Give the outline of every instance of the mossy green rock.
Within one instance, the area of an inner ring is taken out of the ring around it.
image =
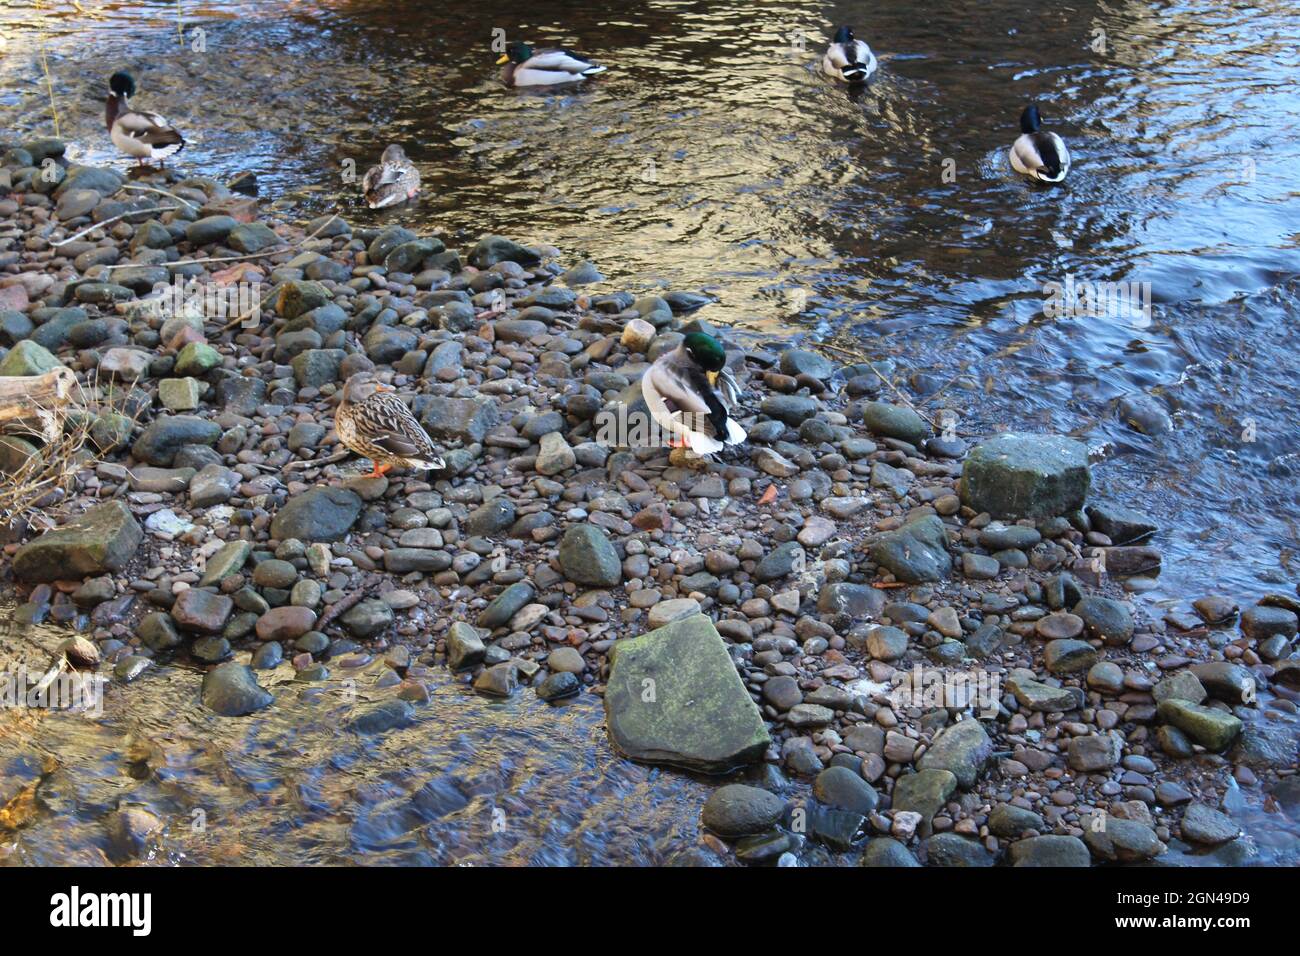
[[[993,753],[993,744],[984,728],[977,720],[967,719],[945,729],[937,735],[931,746],[918,762],[920,770],[946,770],[953,774],[962,789],[971,789],[978,775]]]
[[[1088,867],[1091,861],[1088,848],[1080,838],[1066,835],[1044,835],[1018,841],[1010,846],[1009,855],[1013,867]]]
[[[602,529],[590,524],[582,524],[571,527],[562,538],[559,549],[559,561],[566,578],[578,584],[593,587],[612,587],[618,585],[622,578],[621,564],[616,551],[608,536]]]
[[[175,373],[179,376],[201,376],[221,363],[221,356],[212,346],[198,342],[192,342],[184,346],[177,356],[175,367]]]
[[[1066,514],[1082,508],[1090,486],[1087,449],[1082,443],[1060,436],[1007,433],[984,442],[971,451],[964,464],[959,489],[962,502],[978,512],[987,512],[997,518],[1047,518]]]
[[[724,837],[735,837],[763,833],[778,823],[784,811],[785,803],[780,797],[763,789],[743,784],[730,784],[717,789],[705,803],[702,813],[702,822],[706,828]]]
[[[241,540],[229,541],[208,560],[199,587],[219,584],[221,580],[239,572],[252,554],[252,542]]]
[[[1100,811],[1095,812],[1084,821],[1084,839],[1094,858],[1107,862],[1136,863],[1152,859],[1163,854],[1167,850],[1152,828],[1143,823],[1112,816]]]
[[[116,411],[108,410],[97,415],[90,429],[90,438],[96,448],[101,452],[108,453],[124,448],[130,441],[134,425],[133,419]]]
[[[912,408],[876,401],[864,403],[862,410],[864,424],[875,434],[887,436],[918,445],[933,433],[928,423]]]
[[[246,716],[271,704],[274,698],[270,692],[260,686],[252,670],[246,664],[230,661],[219,665],[205,675],[202,683],[201,694],[203,706],[220,715],[230,717]]]
[[[1228,712],[1195,704],[1188,701],[1174,698],[1162,701],[1158,706],[1158,715],[1160,719],[1184,732],[1195,742],[1216,753],[1226,750],[1242,732],[1243,726],[1242,721]]]
[[[48,532],[22,546],[14,555],[13,564],[14,573],[20,580],[37,582],[86,577],[122,570],[133,557],[143,538],[142,530],[123,501],[113,500],[97,506],[62,527]]]
[[[617,642],[611,649],[611,666],[604,700],[608,733],[615,748],[627,757],[648,763],[667,764],[708,773],[720,773],[761,759],[772,740],[712,621],[701,613],[637,637]]]
[[[0,474],[13,475],[24,467],[30,460],[40,454],[40,450],[31,442],[21,437],[14,435],[2,435],[0,439]]]
[[[199,406],[202,387],[198,380],[192,377],[164,379],[160,381],[158,388],[159,399],[163,406],[170,411],[179,412],[196,410]]]
[[[944,805],[957,788],[958,782],[956,776],[948,770],[927,769],[911,774],[903,774],[896,779],[892,797],[892,809],[896,811],[912,811],[921,814],[923,829],[926,834],[934,816]]]
[[[914,519],[896,530],[880,534],[870,546],[870,557],[877,564],[891,572],[897,580],[912,584],[941,581],[951,573],[952,561],[947,548],[947,534],[942,522],[937,516],[929,515]]]
[[[229,232],[226,242],[235,251],[252,254],[282,242],[278,235],[267,226],[261,223],[245,223],[237,226]]]
[[[275,299],[275,310],[281,317],[291,320],[330,303],[333,294],[323,285],[315,281],[298,280],[286,282],[280,286]]]
[[[57,368],[62,364],[49,350],[32,340],[24,340],[17,343],[0,361],[0,376],[38,376]]]

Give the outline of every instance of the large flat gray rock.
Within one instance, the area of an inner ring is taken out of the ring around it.
[[[984,442],[971,451],[964,464],[959,489],[963,503],[978,512],[987,512],[997,518],[1044,518],[1067,514],[1083,507],[1090,485],[1087,449],[1082,443],[1061,436],[1007,433]]]
[[[649,763],[666,764],[717,774],[761,759],[771,741],[758,709],[749,696],[714,624],[706,615],[698,614],[637,637],[617,642],[611,650],[612,662],[604,700],[608,733],[615,748],[629,758]]]
[[[15,576],[22,580],[35,582],[92,576],[122,570],[133,557],[143,538],[143,531],[123,502],[114,500],[97,506],[59,528],[48,532],[22,546],[14,555],[13,566]]]

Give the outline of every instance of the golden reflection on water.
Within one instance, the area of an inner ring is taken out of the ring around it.
[[[1096,486],[1158,515],[1167,565],[1152,605],[1215,587],[1246,599],[1292,580],[1278,558],[1295,545],[1287,521],[1300,507],[1299,486],[1282,459],[1295,448],[1294,411],[1281,385],[1300,377],[1295,197],[1300,191],[1300,53],[1294,43],[1300,12],[1281,0],[1226,6],[1214,0],[1151,0],[1032,8],[1018,0],[965,0],[852,2],[655,0],[611,13],[601,6],[537,0],[521,20],[516,0],[456,4],[181,2],[184,28],[206,31],[205,56],[176,41],[176,3],[72,3],[0,3],[0,128],[47,135],[53,121],[37,49],[44,30],[54,98],[74,160],[120,164],[101,125],[104,77],[125,65],[138,75],[141,104],[164,113],[187,134],[186,167],[220,177],[250,169],[260,178],[264,206],[297,214],[337,210],[360,226],[400,220],[365,210],[337,173],[345,158],[363,166],[396,138],[423,170],[428,197],[399,221],[464,245],[486,231],[559,246],[567,263],[588,256],[610,279],[602,288],[705,288],[720,297],[700,317],[746,331],[758,342],[794,331],[898,364],[897,382],[919,402],[952,380],[929,410],[956,408],[964,436],[979,436],[992,424],[1076,433],[1109,454]],[[401,753],[353,750],[335,764],[303,754],[332,742],[290,724],[304,715],[331,729],[347,716],[328,703],[286,706],[248,730],[213,728],[194,707],[194,674],[170,673],[143,679],[159,713],[120,716],[119,740],[164,738],[159,773],[181,793],[195,789],[222,812],[252,815],[249,842],[177,838],[182,858],[276,858],[250,834],[275,831],[285,805],[314,837],[294,851],[311,858],[334,855],[351,828],[348,799],[363,795],[380,809],[357,829],[358,847],[402,820],[402,800],[425,782],[401,776]],[[531,851],[578,855],[594,819],[619,835],[604,853],[647,859],[646,836],[658,823],[694,834],[691,783],[594,759],[584,783],[620,799],[653,801],[656,787],[683,787],[674,811],[636,813],[581,799],[552,780],[547,767],[573,772],[563,748],[601,754],[598,714],[493,708],[448,683],[428,725],[400,743],[428,756],[419,769],[428,776],[468,758],[439,735],[461,722],[468,747],[485,747],[502,800],[532,781],[566,807],[562,836]],[[502,90],[487,47],[491,27],[574,47],[610,65],[610,73],[580,89],[534,93]],[[1041,315],[1041,284],[1066,276],[1151,280],[1160,308],[1149,330],[1102,319],[1047,322]],[[1077,157],[1069,183],[1057,190],[1031,190],[1006,174],[1005,153],[1027,100],[1038,99]],[[853,95],[819,78],[814,64],[831,27],[852,21],[882,62],[868,90]],[[364,853],[473,857],[479,817],[457,810],[434,838]],[[1113,412],[1118,399],[1138,391],[1162,396],[1180,427],[1157,441],[1130,431]],[[115,781],[123,760],[98,738],[84,762]],[[98,825],[78,820],[49,845],[71,845]],[[1245,447],[1235,438],[1247,413],[1258,422],[1260,440]],[[113,792],[102,781],[88,788],[91,804]],[[523,837],[505,855],[520,862],[530,853]],[[792,32],[806,32],[805,52],[791,55]],[[1107,39],[1104,55],[1089,49],[1098,29]],[[940,178],[945,158],[955,163],[955,182]],[[185,717],[168,742],[170,713]]]

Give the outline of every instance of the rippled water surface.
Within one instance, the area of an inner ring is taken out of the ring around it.
[[[463,241],[489,231],[560,246],[569,261],[590,257],[617,287],[707,288],[720,298],[705,315],[765,338],[801,333],[849,353],[897,359],[900,388],[933,415],[950,408],[972,439],[999,427],[1076,433],[1097,451],[1096,492],[1143,508],[1161,520],[1165,573],[1144,599],[1156,605],[1218,589],[1242,599],[1295,586],[1300,492],[1295,383],[1300,367],[1300,89],[1300,10],[1287,1],[1160,0],[1055,6],[1009,0],[782,2],[529,3],[483,0],[470,6],[413,2],[181,2],[149,3],[11,3],[1,9],[0,122],[12,130],[52,132],[51,88],[60,129],[83,161],[117,163],[101,121],[105,77],[123,66],[137,75],[140,105],[165,113],[190,139],[182,164],[207,174],[257,173],[265,203],[293,211],[339,210],[355,221],[400,220]],[[273,858],[337,859],[340,827],[353,851],[395,859],[658,859],[697,794],[692,783],[610,759],[595,700],[539,717],[531,700],[491,705],[448,683],[418,727],[322,765],[311,760],[312,739],[277,723],[282,708],[238,731],[212,722],[210,742],[178,741],[176,771],[240,782],[254,815],[291,800],[305,840]],[[493,31],[581,50],[611,68],[586,88],[538,93],[502,89],[489,47]],[[540,845],[491,834],[487,794],[546,787],[583,775],[612,798],[513,832],[563,837]],[[1034,190],[1010,176],[1005,160],[1021,108],[1032,99],[1070,146],[1075,164],[1065,187]],[[394,139],[421,165],[427,195],[416,210],[376,214],[361,208],[342,174],[349,161],[362,170]],[[1045,317],[1043,285],[1071,278],[1151,283],[1151,323],[1120,316]],[[406,795],[445,772],[471,803],[441,818],[446,844],[405,837],[387,845]],[[853,22],[882,63],[870,87],[852,95],[813,69],[831,28]],[[1125,424],[1119,405],[1136,397],[1153,400],[1172,416],[1173,431],[1147,436]],[[202,726],[188,682],[166,683],[177,709]],[[437,745],[420,770],[401,771],[398,748]],[[338,816],[347,795],[367,804],[366,822]],[[180,842],[176,852],[205,860],[202,845]],[[314,705],[326,716],[341,713],[328,698]]]
[[[699,808],[710,788],[683,776],[616,758],[605,742],[600,698],[588,694],[555,708],[526,692],[502,702],[480,697],[439,668],[430,679],[433,701],[418,708],[413,725],[368,737],[346,728],[350,719],[386,695],[373,686],[385,666],[379,659],[355,673],[338,667],[322,685],[295,682],[290,664],[259,677],[277,700],[252,718],[220,719],[198,704],[198,673],[168,664],[129,688],[106,693],[102,716],[30,709],[0,709],[0,788],[0,806],[25,786],[40,780],[35,812],[15,834],[0,826],[0,863],[95,865],[117,860],[104,821],[115,809],[138,805],[169,821],[150,863],[266,864],[574,865],[661,864],[697,844]],[[17,661],[42,670],[63,635],[54,628],[35,627],[15,633],[0,625],[0,658],[9,672]]]
[[[84,1],[79,14],[67,3],[9,4],[0,14],[5,44],[0,120],[17,129],[53,130],[39,50],[44,46],[61,130],[88,161],[116,161],[101,122],[105,76],[125,65],[139,78],[139,103],[167,114],[190,138],[185,164],[208,173],[257,172],[269,202],[341,211],[362,222],[383,214],[465,239],[491,230],[560,246],[572,260],[587,255],[619,286],[708,287],[722,298],[708,317],[770,334],[803,331],[870,356],[896,355],[913,396],[959,412],[962,432],[976,437],[996,425],[1077,432],[1111,462],[1098,473],[1102,491],[1135,498],[1164,521],[1170,594],[1191,583],[1257,591],[1296,578],[1297,429],[1295,423],[1300,255],[1295,198],[1300,182],[1300,13],[1291,2],[1187,0],[1046,6],[1027,2],[653,2],[617,8],[542,0],[521,23],[515,3],[322,2],[183,2],[179,37],[175,5]],[[566,43],[611,66],[609,73],[583,88],[539,93],[502,89],[490,48],[494,28],[542,43]],[[1034,190],[1009,175],[1004,158],[1023,105],[1033,99],[1070,145],[1076,165],[1064,189]],[[1156,305],[1149,327],[1120,317],[1045,318],[1043,284],[1067,278],[1148,282]],[[400,140],[422,168],[428,195],[417,210],[373,215],[358,206],[343,164],[364,169],[390,140]],[[850,95],[813,69],[830,27],[851,21],[879,54],[881,69],[867,91]],[[1121,422],[1119,400],[1147,394],[1173,414],[1174,433],[1145,437]]]

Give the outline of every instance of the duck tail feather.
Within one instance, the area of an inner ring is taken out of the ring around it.
[[[715,454],[723,449],[724,444],[711,437],[695,431],[686,433],[686,438],[688,445],[693,452],[700,455]]]

